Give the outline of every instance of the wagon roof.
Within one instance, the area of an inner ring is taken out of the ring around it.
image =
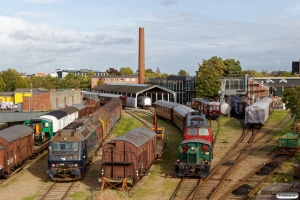
[[[33,129],[31,127],[24,125],[16,125],[11,127],[5,128],[7,129],[0,130],[0,137],[5,139],[7,142],[11,142],[15,141],[15,140],[31,134],[33,133]]]
[[[172,109],[175,111],[183,115],[186,115],[187,113],[194,112],[195,110],[187,106],[178,104],[179,105],[177,105]]]
[[[136,128],[113,140],[121,140],[126,141],[131,143],[137,147],[139,147],[151,139],[151,138],[156,137],[156,133],[153,131],[147,128]]]
[[[56,119],[60,119],[66,116],[67,116],[67,112],[59,110],[55,110],[57,111],[53,111],[46,114],[40,116],[40,117],[45,116],[52,116],[58,118]]]
[[[76,104],[72,105],[72,106],[79,110],[83,110],[86,106],[83,104]]]
[[[152,104],[157,105],[158,105],[166,107],[171,109],[172,108],[177,105],[179,104],[176,103],[163,100],[158,100],[156,101]]]
[[[68,114],[72,114],[78,112],[78,110],[76,108],[72,107],[69,107],[61,109],[61,111],[64,111],[68,113]]]
[[[210,141],[209,141],[202,139],[191,139],[187,140],[184,140],[180,143],[183,144],[195,142],[203,143],[208,145],[211,146],[212,146]]]
[[[54,122],[50,119],[41,117],[39,118],[32,118],[31,121],[34,122],[41,122],[43,120],[47,121],[51,123]]]

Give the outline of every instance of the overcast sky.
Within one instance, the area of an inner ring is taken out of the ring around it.
[[[268,72],[277,70],[292,71],[292,61],[300,61],[300,1],[296,0],[285,1],[281,0],[254,0],[250,1],[230,0],[150,0],[146,1],[136,0],[0,0],[0,71],[10,68],[29,74],[40,72],[50,73],[58,69],[90,69],[104,71],[109,68],[131,67],[135,72],[138,67],[138,47],[139,27],[144,27],[145,37],[145,63],[146,69],[151,68],[155,71],[158,66],[160,71],[170,74],[177,74],[180,69],[184,69],[191,75],[195,75],[199,63],[212,57],[217,56],[223,59],[230,58],[240,61],[243,70],[252,69],[257,71],[268,70]]]

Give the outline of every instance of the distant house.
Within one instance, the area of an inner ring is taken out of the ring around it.
[[[103,83],[101,84],[112,84],[116,83],[129,84],[138,84],[138,76],[134,75],[124,75],[122,76],[93,76],[92,79],[91,87],[93,88],[98,85],[97,84],[99,80]]]
[[[36,76],[43,77],[47,76],[46,75],[46,74],[42,72],[38,72],[37,71]]]

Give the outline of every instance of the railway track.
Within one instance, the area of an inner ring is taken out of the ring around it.
[[[245,129],[241,137],[227,155],[212,169],[210,174],[206,178],[202,180],[198,186],[197,190],[195,190],[194,195],[192,199],[219,199],[222,194],[226,193],[228,187],[222,187],[226,181],[230,181],[229,176],[242,161],[252,152],[256,150],[261,148],[273,138],[279,130],[279,129],[273,127],[273,128],[266,129],[258,131],[259,130],[254,130],[250,131],[249,129]],[[277,125],[281,126],[285,125],[290,120],[285,118]],[[252,145],[259,141],[258,146]],[[275,155],[272,159],[276,159]]]
[[[150,120],[141,115],[141,114],[149,116],[150,116],[154,115],[148,112],[141,111],[135,110],[126,110],[125,112],[127,113],[139,121],[147,127],[149,128],[153,127],[153,121]]]
[[[43,196],[41,199],[44,200],[61,200],[66,199],[66,198],[68,194],[72,188],[74,186],[75,182],[55,182]]]
[[[176,200],[189,199],[197,186],[199,183],[200,179],[196,178],[181,178],[181,180],[178,185],[175,191],[170,199],[171,200]]]

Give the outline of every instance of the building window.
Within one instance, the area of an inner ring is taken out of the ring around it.
[[[122,78],[119,80],[122,82],[125,80]]]
[[[135,81],[135,78],[132,78],[132,81]]]
[[[116,78],[115,81],[118,81],[118,78]]]
[[[129,81],[129,78],[126,78],[126,81]]]

